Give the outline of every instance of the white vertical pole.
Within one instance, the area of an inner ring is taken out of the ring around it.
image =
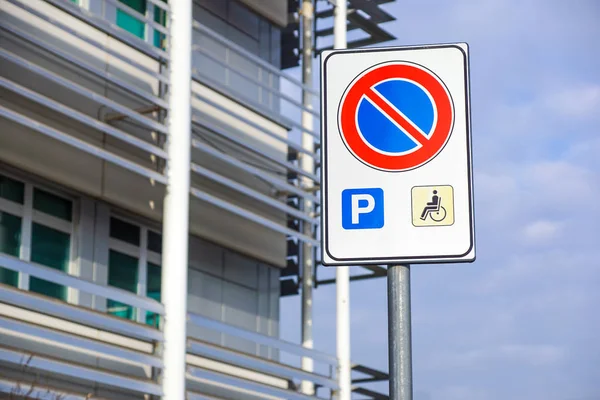
[[[301,310],[302,326],[301,338],[303,347],[313,349],[313,337],[312,333],[313,313],[313,247],[305,242],[301,253],[302,283],[302,306]],[[305,86],[312,87],[313,72],[312,68],[313,58],[313,27],[314,9],[313,0],[303,0],[301,9],[303,38],[302,43],[302,81]],[[313,115],[308,111],[313,109],[312,94],[303,89],[303,105],[305,109],[302,113],[302,127],[306,130],[312,131],[314,127]],[[300,161],[302,169],[310,173],[314,173],[314,159],[307,154],[301,153]],[[302,132],[302,148],[310,152],[314,153],[314,140],[308,132]],[[309,395],[314,395],[314,384],[310,381],[302,381],[301,386],[302,393]],[[302,369],[312,373],[314,369],[314,360],[309,357],[302,357]],[[307,222],[302,223],[304,234],[312,237],[313,233],[311,224]],[[303,207],[304,212],[311,213],[313,209],[313,205],[310,201],[306,200]],[[311,187],[315,184],[308,178],[303,178],[303,186]]]
[[[167,164],[167,183],[164,207],[163,235],[162,277],[161,299],[165,306],[164,327],[164,341],[162,351],[164,366],[161,377],[162,381],[163,400],[181,400],[186,398],[186,350],[188,243],[191,142],[191,74],[192,0],[177,0],[170,3],[169,78],[168,101],[169,109],[168,113]]]
[[[340,389],[338,399],[341,400],[350,400],[351,396],[351,372],[350,355],[351,351],[350,338],[350,306],[349,267],[338,267],[336,270],[336,302],[337,310],[336,314],[337,318],[336,324],[337,346],[337,355],[339,364],[338,371],[338,377]],[[345,49],[347,46],[347,0],[336,0],[334,12],[334,49]]]

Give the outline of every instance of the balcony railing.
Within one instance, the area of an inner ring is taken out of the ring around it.
[[[15,99],[37,105],[53,118],[44,118],[5,99],[0,105],[0,118],[132,173],[154,185],[167,183],[164,169],[168,162],[164,147],[168,133],[168,57],[169,27],[155,21],[157,13],[168,22],[169,5],[159,0],[148,0],[147,13],[140,13],[115,0],[92,2],[103,5],[97,9],[85,9],[68,0],[4,0],[0,23],[0,34],[19,44],[0,48],[0,88]],[[197,22],[194,26],[193,124],[192,159],[191,169],[196,180],[204,179],[239,195],[242,200],[232,200],[192,179],[191,196],[285,236],[317,246],[316,237],[302,233],[289,221],[298,220],[317,228],[318,220],[289,198],[306,199],[317,205],[321,202],[315,194],[320,180],[317,172],[301,170],[297,157],[288,157],[288,152],[318,160],[318,152],[302,148],[298,139],[303,132],[312,135],[318,143],[318,92]],[[164,335],[156,328],[0,284],[0,329],[11,337],[45,344],[42,348],[0,346],[0,360],[27,369],[60,375],[92,387],[96,383],[138,395],[161,395],[156,379],[162,367],[159,350]],[[311,358],[327,373],[307,373],[296,365],[236,351],[204,341],[201,336],[190,335],[188,361],[189,398],[202,399],[223,394],[234,398],[267,396],[295,399],[325,398],[338,388],[335,377],[336,358],[301,346],[237,328],[190,313],[190,333],[196,328],[210,329],[265,346],[275,351]],[[113,287],[97,284],[59,271],[0,253],[0,266],[159,315],[165,313],[161,302]],[[109,9],[118,10],[144,23],[144,38],[137,37],[119,27]],[[1,378],[0,392],[46,393],[43,384]],[[312,381],[319,389],[319,397],[300,394],[297,388],[300,380]],[[60,388],[50,388],[54,394],[63,392],[71,398],[86,398],[84,393],[68,393]],[[300,123],[303,112],[315,118],[313,126],[304,126]],[[302,102],[303,93],[313,97],[308,108]],[[99,136],[112,140],[112,145],[99,144]],[[96,360],[101,360],[112,368],[99,368]],[[228,168],[213,167],[207,160]],[[259,206],[246,205],[250,199]]]
[[[43,343],[45,353],[31,350],[30,346],[19,348],[0,346],[0,360],[26,371],[44,372],[63,377],[84,386],[105,385],[127,392],[161,396],[161,389],[155,379],[163,365],[157,350],[163,339],[162,333],[156,328],[0,284],[0,302],[15,307],[26,312],[11,313],[4,309],[0,318],[0,329],[7,335]],[[288,342],[239,328],[195,314],[189,313],[190,335],[188,339],[188,384],[192,398],[201,398],[206,395],[221,395],[242,398],[243,392],[254,396],[267,395],[289,399],[307,399],[320,397],[303,395],[296,390],[301,380],[310,381],[329,392],[338,388],[334,375],[337,365],[336,357]],[[164,309],[161,303],[117,288],[96,284],[38,264],[26,262],[11,256],[0,254],[0,266],[83,292],[163,315]],[[263,357],[230,349],[203,340],[203,335],[193,333],[195,327],[212,330],[233,337],[253,342],[280,352],[313,359],[315,363],[325,365],[330,374],[309,373],[295,366]],[[26,390],[28,379],[21,382],[5,380],[0,383],[0,391],[11,393],[20,384],[22,390]],[[114,364],[111,370],[96,367],[96,358],[107,360]],[[82,356],[91,356],[88,362],[81,362]]]

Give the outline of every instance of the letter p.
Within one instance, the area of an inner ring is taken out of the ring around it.
[[[347,189],[342,192],[342,227],[347,230],[354,229],[378,229],[384,227],[384,197],[382,188],[367,188],[363,189]]]

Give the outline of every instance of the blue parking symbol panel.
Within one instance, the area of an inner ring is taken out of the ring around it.
[[[360,189],[347,189],[342,192],[342,227],[347,230],[356,229],[378,229],[384,227],[384,196],[382,188],[364,188]]]

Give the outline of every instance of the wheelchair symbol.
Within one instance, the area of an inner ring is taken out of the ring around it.
[[[424,221],[429,217],[432,220],[436,222],[442,222],[446,218],[447,214],[446,209],[442,205],[442,197],[437,194],[437,190],[433,190],[433,195],[431,201],[427,203],[423,210],[421,214],[420,219]]]

